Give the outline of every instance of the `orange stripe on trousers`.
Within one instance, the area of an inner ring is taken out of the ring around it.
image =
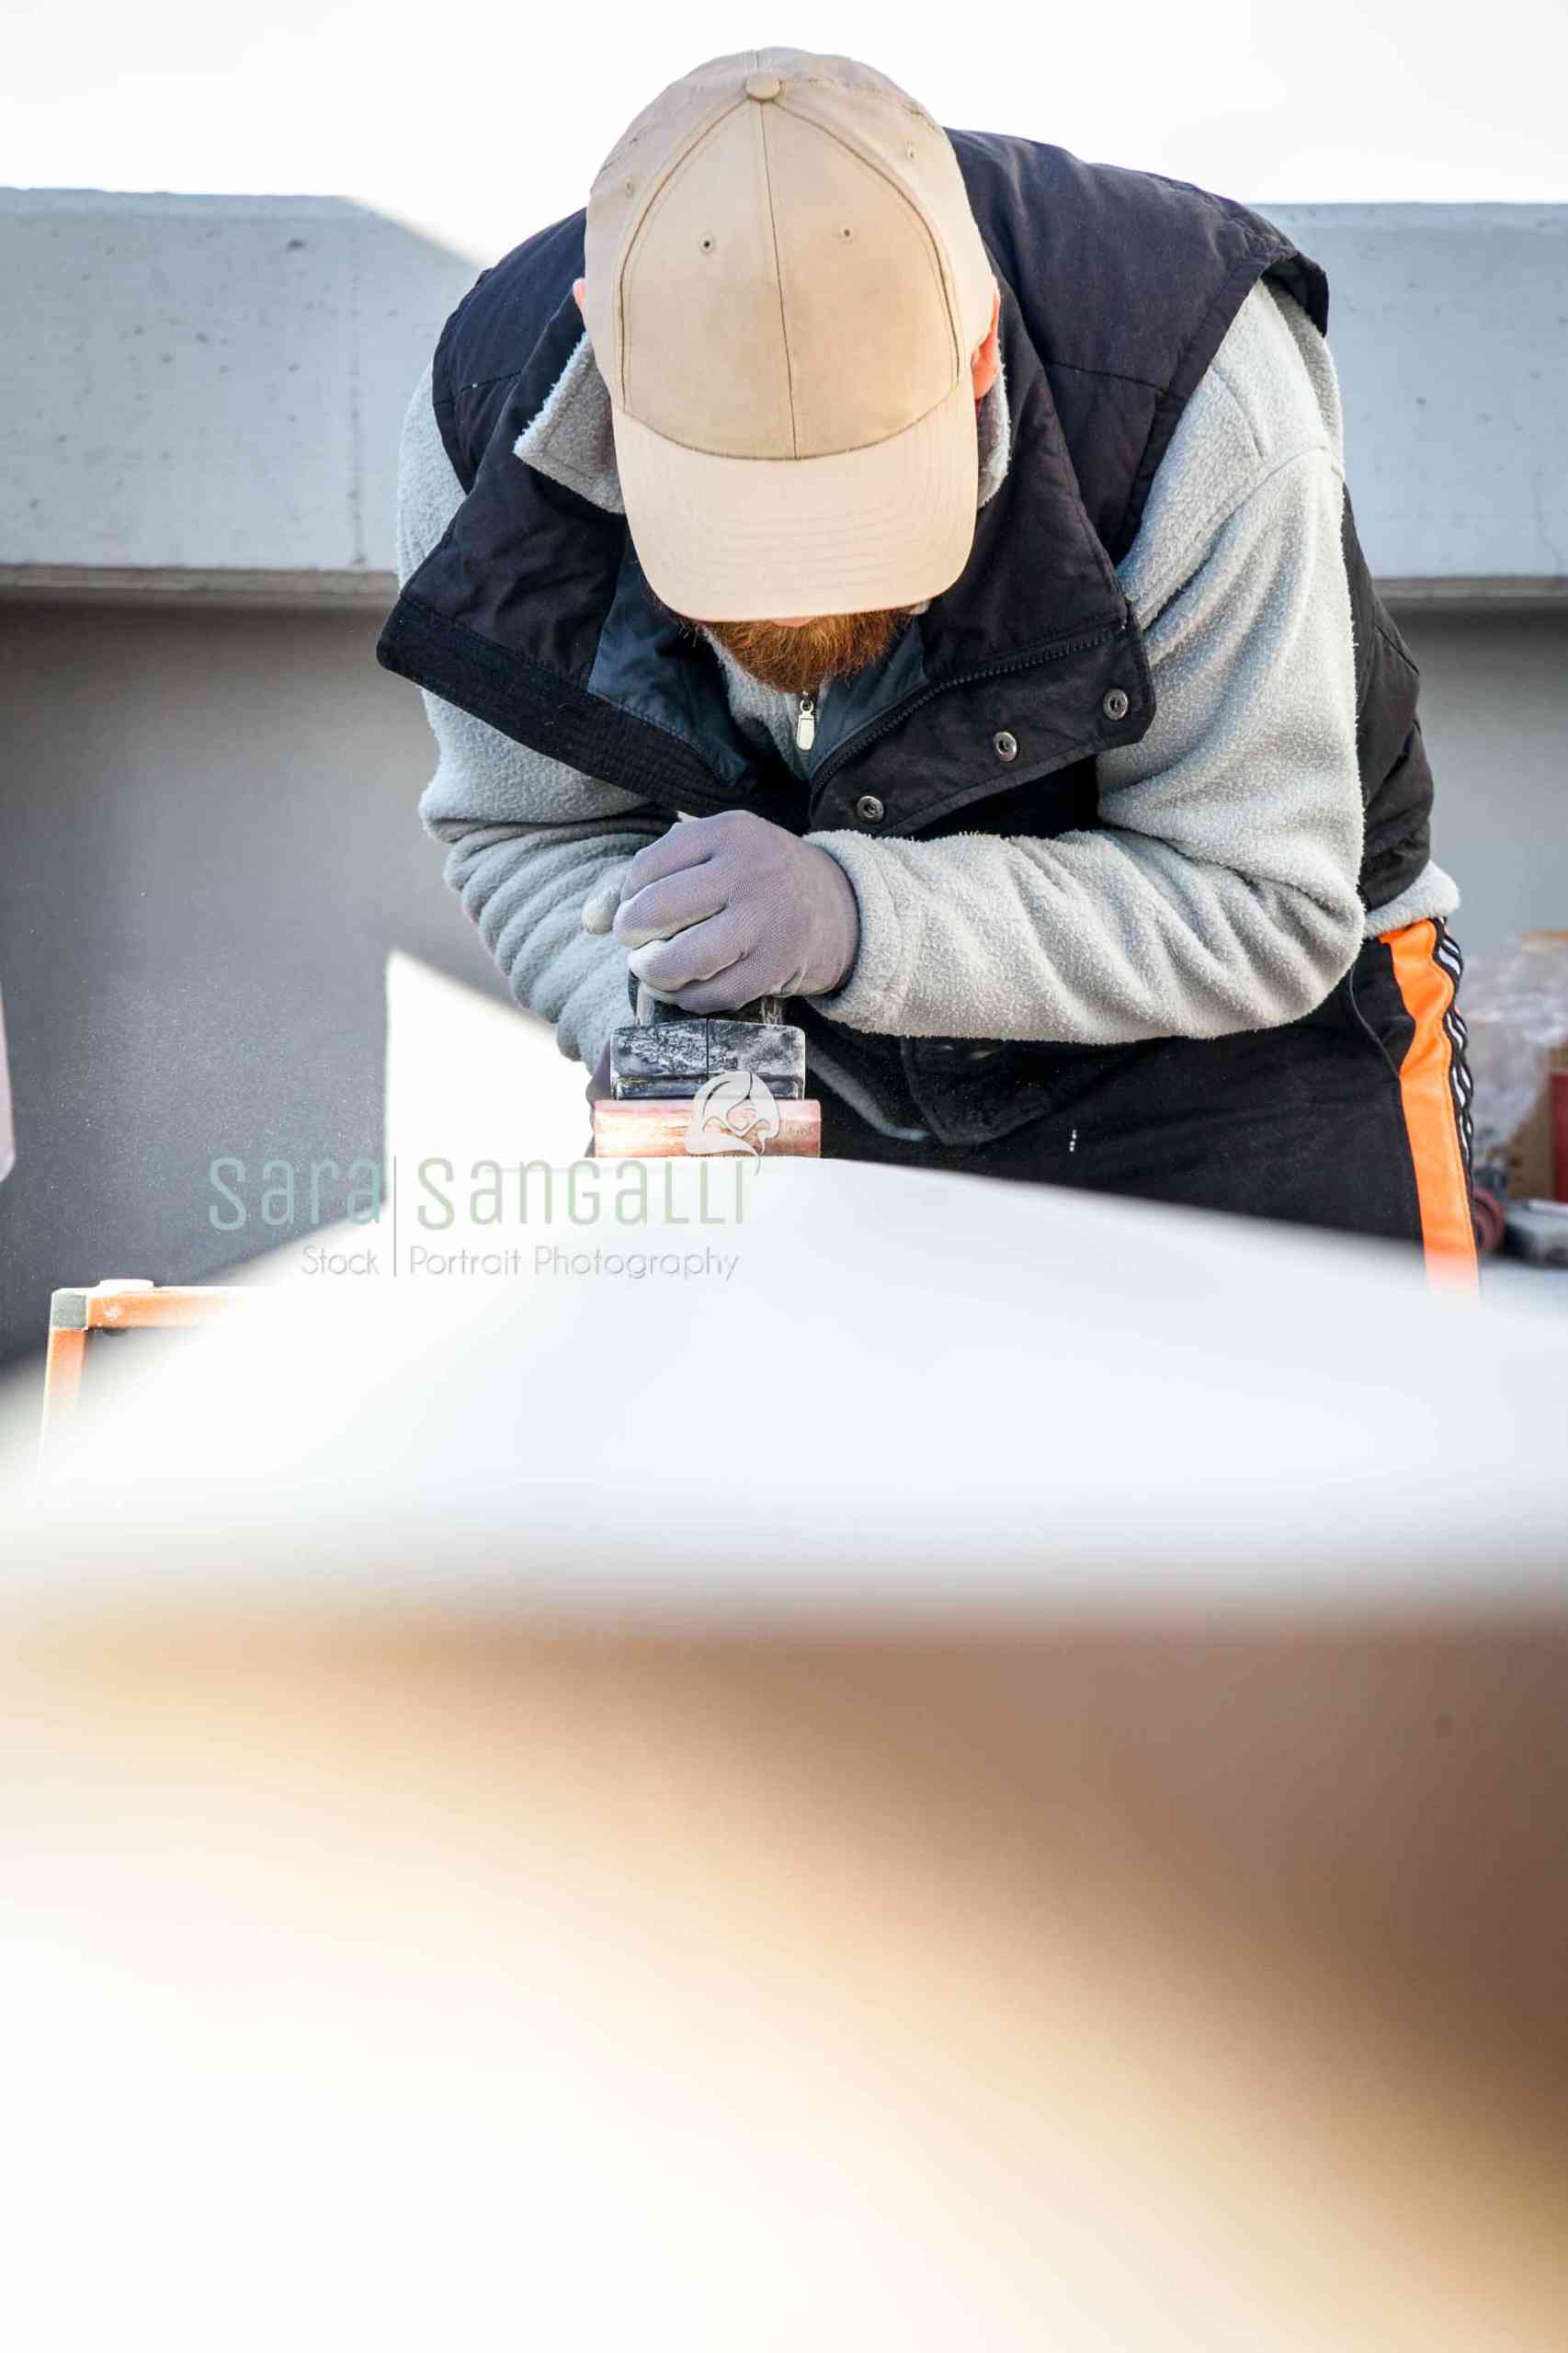
[[[1452,1047],[1444,1022],[1455,996],[1452,978],[1435,959],[1437,926],[1426,918],[1380,936],[1391,951],[1393,971],[1405,1008],[1415,1023],[1415,1034],[1399,1071],[1403,1107],[1414,1165],[1427,1270],[1433,1282],[1466,1289],[1477,1287],[1477,1265],[1468,1184],[1451,1088]]]

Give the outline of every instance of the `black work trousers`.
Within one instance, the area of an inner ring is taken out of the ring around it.
[[[976,1173],[1233,1212],[1422,1245],[1434,1273],[1473,1280],[1475,1256],[1470,1198],[1468,1069],[1455,994],[1462,962],[1442,923],[1426,919],[1366,943],[1351,970],[1315,1012],[1285,1026],[1209,1040],[1160,1039],[1111,1049],[1043,1045],[1022,1050],[1023,1075],[1051,1108],[994,1141],[960,1146],[887,1137],[824,1088],[823,1155]]]

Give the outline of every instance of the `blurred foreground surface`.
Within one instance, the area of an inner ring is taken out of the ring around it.
[[[18,1533],[19,1570],[55,1597],[69,1586],[290,1591],[297,1600],[480,1596],[488,1606],[716,1613],[888,1607],[951,1612],[1020,1597],[1029,1608],[1351,1602],[1357,1607],[1560,1596],[1567,1483],[1568,1321],[1555,1278],[1488,1279],[1490,1304],[1432,1295],[1415,1252],[1040,1188],[845,1164],[740,1163],[577,1164],[543,1179],[432,1177],[369,1225],[340,1225],[280,1256],[266,1282],[213,1333],[95,1337],[86,1388],[100,1403]],[[25,1395],[12,1459],[29,1459],[37,1395]]]
[[[1,2316],[8,2340],[53,2352],[154,2330],[161,2346],[719,2347],[1288,2348],[1542,2353],[1568,2301],[1568,1771],[1562,1415],[1568,1346],[1560,1313],[1434,1298],[1403,1257],[1068,1197],[834,1165],[765,1169],[735,1228],[488,1235],[526,1256],[517,1279],[301,1277],[106,1387],[82,1449],[9,1510],[0,1673],[0,1876],[14,2178]],[[729,1275],[557,1272],[562,1249],[733,1256]]]

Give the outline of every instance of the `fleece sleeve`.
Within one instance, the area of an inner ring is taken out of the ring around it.
[[[1335,450],[1320,437],[1271,463],[1236,417],[1245,493],[1199,540],[1157,548],[1165,576],[1137,584],[1158,710],[1142,741],[1100,759],[1100,828],[1047,839],[956,835],[932,842],[875,841],[837,830],[811,836],[848,871],[860,907],[860,949],[846,984],[817,1006],[849,1027],[911,1036],[971,1036],[1106,1044],[1170,1035],[1209,1037],[1285,1023],[1317,1006],[1353,962],[1364,928],[1357,885],[1364,824],[1357,765],[1352,626],[1339,538],[1343,483]]]
[[[446,875],[519,1003],[553,1024],[562,1051],[592,1067],[614,1028],[627,1018],[626,954],[614,940],[582,931],[582,903],[646,840],[666,831],[668,819],[635,797],[521,745],[428,691],[421,690],[438,762],[418,804],[425,829],[447,847]],[[403,583],[438,542],[464,495],[436,426],[427,369],[408,406],[400,449],[397,527],[399,579]]]

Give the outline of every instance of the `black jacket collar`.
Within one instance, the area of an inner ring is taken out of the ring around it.
[[[581,332],[568,284],[514,385],[450,530],[408,583],[377,648],[381,661],[532,746],[670,807],[698,812],[751,804],[800,830],[854,821],[855,803],[879,800],[881,831],[918,831],[960,807],[1048,774],[1108,743],[1135,739],[1153,710],[1139,635],[1109,559],[1085,511],[1045,369],[1028,336],[1015,293],[999,268],[1002,347],[1009,391],[1012,449],[1006,477],[978,514],[974,544],[961,578],[909,625],[918,642],[896,655],[893,700],[876,699],[812,775],[810,790],[736,728],[715,658],[657,602],[642,577],[624,519],[536,472],[517,457],[514,445],[562,372]],[[1106,697],[1118,688],[1127,699],[1117,719],[1107,718]],[[999,735],[1018,747],[1004,757]]]

